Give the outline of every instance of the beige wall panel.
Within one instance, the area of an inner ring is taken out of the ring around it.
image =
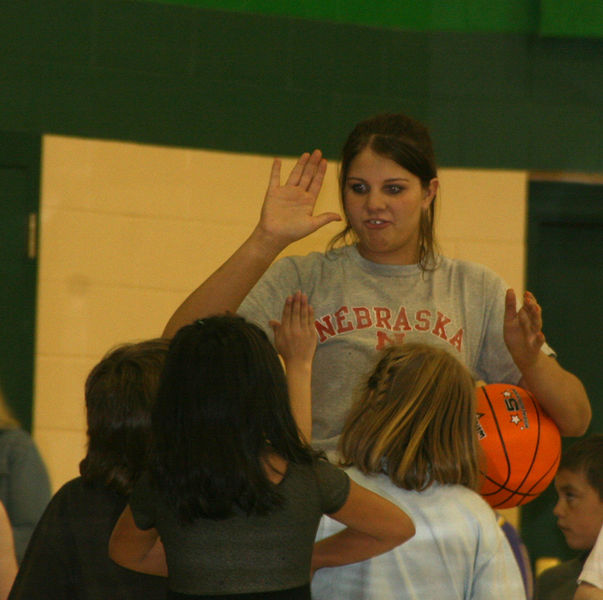
[[[475,240],[459,240],[456,245],[455,258],[479,262],[489,267],[501,276],[510,287],[514,288],[520,297],[523,293],[525,282],[524,270],[525,266],[525,247],[523,243],[517,242],[504,242]]]
[[[79,282],[45,281],[40,292],[49,294],[39,305],[37,355],[68,355],[94,357],[100,358],[109,348],[119,343],[139,340],[160,335],[170,315],[165,309],[165,291],[139,288],[98,286],[88,280],[79,287]],[[36,390],[41,390],[44,382],[37,380]]]
[[[220,265],[249,234],[249,224],[244,225],[157,218],[129,217],[118,214],[87,212],[48,208],[42,219],[44,232],[41,245],[44,264],[52,265],[52,269],[43,271],[43,276],[53,280],[72,281],[77,280],[82,288],[84,282],[131,287],[170,288],[189,290],[200,277],[200,272]]]
[[[87,441],[85,431],[75,431],[55,428],[35,430],[34,438],[48,468],[52,488],[55,492],[67,481],[79,475],[79,463],[85,455]]]
[[[43,194],[46,206],[101,212],[109,212],[133,215],[158,216],[181,215],[185,217],[190,213],[193,197],[191,186],[190,151],[185,149],[174,149],[126,143],[54,136],[45,136],[43,147]]]
[[[513,241],[520,242],[525,241],[526,212],[527,173],[512,171],[448,169],[442,169],[440,173],[440,211],[438,225],[441,237],[481,240]]]
[[[35,417],[34,426],[36,430],[57,428],[83,431],[86,427],[86,421],[84,391],[84,383],[89,372],[96,363],[96,359],[84,357],[54,356],[46,356],[42,355],[37,358],[36,366],[38,381],[43,382],[42,388],[36,392]]]
[[[83,389],[87,372],[114,344],[158,336],[174,308],[246,238],[257,221],[269,177],[273,157],[240,155],[220,152],[146,146],[138,144],[49,136],[44,138],[43,155],[36,376],[35,436],[49,465],[55,489],[77,473],[77,465],[84,452],[85,430]],[[484,262],[517,287],[523,282],[523,247],[525,224],[525,173],[493,171],[441,170],[442,191],[438,233],[445,251],[451,256]],[[285,254],[305,254],[311,251],[322,251],[341,225],[335,223],[287,248]],[[331,163],[315,210],[340,212],[337,185],[337,164]],[[283,183],[296,159],[284,158],[282,172]]]
[[[127,143],[52,136],[45,136],[44,141],[44,171],[43,184],[48,206],[130,215],[159,216],[187,219],[211,220],[223,224],[236,223],[248,225],[257,221],[271,170],[273,157],[234,154],[223,152],[158,147]],[[338,210],[336,168],[335,162],[329,166],[317,211]],[[295,163],[295,159],[283,158],[281,181],[285,181],[288,174]]]

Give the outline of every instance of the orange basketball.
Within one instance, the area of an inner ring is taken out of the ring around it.
[[[558,428],[527,390],[508,384],[489,384],[477,388],[477,428],[479,440],[484,453],[482,465],[483,482],[480,493],[493,508],[509,508],[524,504],[534,499],[545,490],[555,476],[561,456],[561,440]]]

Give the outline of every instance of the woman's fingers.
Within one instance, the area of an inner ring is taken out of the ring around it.
[[[305,165],[298,185],[304,190],[308,192],[312,185],[317,174],[321,180],[319,172],[322,161],[322,154],[320,150],[314,150],[309,159]]]
[[[317,197],[322,187],[322,186],[327,168],[327,163],[326,159],[322,158],[319,163],[316,170],[315,174],[310,183],[308,187],[308,192],[315,197]]]
[[[301,155],[291,172],[286,182],[286,186],[300,187],[302,190],[317,194],[321,187],[326,170],[327,162],[322,157],[321,151],[317,149],[310,154],[306,152]]]
[[[298,186],[306,166],[312,156],[306,152],[301,155],[296,164],[292,170],[286,182],[286,185]]]
[[[277,158],[275,158],[272,165],[269,182],[269,189],[273,189],[279,187],[280,185],[281,160]]]

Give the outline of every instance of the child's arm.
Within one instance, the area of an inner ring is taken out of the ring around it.
[[[295,295],[287,298],[283,310],[281,322],[275,321],[270,322],[275,334],[275,345],[282,357],[286,368],[288,386],[292,412],[299,428],[308,443],[311,443],[312,423],[311,396],[311,383],[312,363],[317,343],[317,337],[314,325],[314,315],[312,307],[308,303],[307,296],[298,291]]]
[[[127,505],[117,522],[111,536],[109,543],[109,555],[112,560],[123,567],[139,572],[167,577],[168,573],[164,548],[158,533],[156,529],[141,530],[136,525],[129,505]]]
[[[329,516],[348,526],[345,530],[315,543],[312,559],[312,573],[321,568],[339,566],[365,560],[390,550],[413,537],[415,533],[414,524],[408,515],[394,504],[377,494],[351,481],[351,486],[348,498],[342,508]]]

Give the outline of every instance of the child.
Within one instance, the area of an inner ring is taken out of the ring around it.
[[[102,598],[125,600],[164,600],[166,592],[165,580],[128,571],[114,564],[108,557],[109,538],[117,519],[125,507],[129,493],[147,462],[151,436],[151,411],[168,346],[168,341],[155,339],[133,344],[123,344],[111,350],[89,373],[85,386],[88,444],[86,455],[80,464],[81,476],[69,481],[55,494],[34,531],[10,594],[10,600],[90,600]]]
[[[514,557],[492,510],[475,491],[479,476],[477,436],[475,430],[475,392],[472,378],[466,368],[446,350],[420,343],[407,343],[385,349],[371,376],[364,382],[359,399],[354,404],[344,427],[339,449],[348,474],[353,480],[395,502],[409,514],[415,523],[416,534],[413,539],[381,556],[345,567],[318,571],[313,581],[312,591],[314,600],[341,598],[348,600],[427,599],[448,600],[457,599],[490,600],[494,598],[525,599],[523,582]],[[328,517],[321,524],[320,535],[331,535],[340,527]]]
[[[559,497],[553,512],[569,547],[582,552],[579,556],[543,572],[537,579],[537,600],[571,600],[576,592],[578,578],[588,555],[595,543],[603,522],[603,434],[594,434],[576,442],[563,453],[554,483]]]
[[[200,320],[179,330],[171,343],[154,414],[155,453],[151,470],[138,483],[110,541],[110,556],[119,564],[140,571],[169,575],[170,598],[240,598],[310,599],[310,569],[359,560],[391,548],[411,537],[415,529],[406,514],[389,502],[350,481],[344,472],[318,457],[303,440],[293,418],[284,373],[276,352],[263,331],[240,317],[224,315]],[[285,304],[282,323],[273,322],[280,340],[292,344],[281,351],[286,362],[293,405],[309,391],[309,371],[316,342],[312,316],[305,297],[298,293]],[[313,556],[313,542],[321,514],[328,513],[349,527],[322,546]],[[306,359],[292,359],[301,354]]]

